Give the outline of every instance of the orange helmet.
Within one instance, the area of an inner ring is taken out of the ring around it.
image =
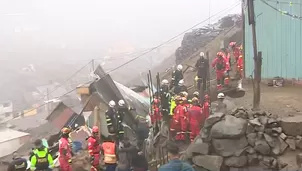
[[[218,51],[217,56],[222,56],[220,57],[224,56],[223,52],[219,52]]]
[[[62,134],[69,134],[71,131],[71,129],[66,127],[65,127],[61,130]]]
[[[230,42],[229,45],[230,47],[234,47],[236,44],[236,42]]]
[[[98,133],[99,131],[99,130],[98,126],[93,126],[92,131],[92,133]]]

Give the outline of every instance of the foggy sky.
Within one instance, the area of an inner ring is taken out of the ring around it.
[[[0,0],[0,44],[1,54],[0,58],[1,62],[6,62],[18,59],[41,60],[41,58],[49,58],[52,56],[61,60],[84,58],[84,59],[98,57],[111,52],[119,52],[130,51],[152,47],[163,42],[193,25],[209,17],[209,0]],[[210,13],[214,14],[239,1],[240,0],[210,0],[211,4]],[[238,7],[230,13],[240,12],[240,5]],[[58,52],[48,52],[47,49],[57,49]],[[77,52],[83,56],[72,54],[73,51]]]

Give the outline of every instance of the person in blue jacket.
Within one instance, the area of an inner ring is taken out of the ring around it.
[[[168,141],[167,144],[167,148],[169,161],[168,163],[164,165],[159,168],[159,171],[194,171],[193,167],[187,163],[181,160],[180,161],[180,157],[179,148],[177,144],[171,141]]]

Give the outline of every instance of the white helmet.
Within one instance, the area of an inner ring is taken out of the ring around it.
[[[164,79],[164,81],[163,79],[161,83],[163,84],[161,85],[165,85],[169,84],[168,80]]]
[[[217,96],[218,99],[224,99],[225,97],[224,93],[219,93]]]
[[[179,86],[183,86],[184,84],[184,80],[182,78],[178,83]]]
[[[204,52],[200,52],[199,56],[202,57],[204,57]]]
[[[125,101],[121,99],[121,100],[118,101],[118,105],[120,106],[124,106],[125,105]]]
[[[178,66],[177,64],[177,70],[181,71],[183,68],[183,66],[179,64]]]
[[[111,108],[115,107],[116,104],[112,99],[109,103],[109,107],[113,107]]]
[[[197,91],[196,91],[192,94],[198,96],[199,96],[199,92]]]

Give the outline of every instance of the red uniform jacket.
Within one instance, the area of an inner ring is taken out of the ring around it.
[[[99,154],[101,150],[101,146],[98,141],[97,138],[90,136],[87,141],[88,141],[88,151],[91,156],[93,156],[95,154]]]
[[[204,118],[203,116],[201,107],[197,106],[192,106],[189,111],[188,114],[189,112],[189,124],[192,125],[190,124],[196,125],[200,125],[200,124]]]
[[[59,159],[64,160],[62,161],[67,161],[71,159],[72,155],[72,153],[70,152],[72,152],[68,139],[64,138],[61,138],[59,141]],[[66,150],[66,155],[64,154],[65,152]]]
[[[229,71],[230,69],[230,54],[228,53],[224,55],[224,58],[226,62],[226,71]]]
[[[217,57],[213,60],[212,64],[213,65],[211,66],[216,68],[216,72],[224,72],[226,69],[226,63],[225,58],[221,57],[223,58]]]
[[[233,51],[233,54],[236,60],[238,60],[239,56],[241,55],[241,51],[240,51],[239,47],[235,47]]]
[[[205,118],[205,119],[209,117],[210,111],[210,103],[206,101],[205,103],[204,101],[203,108],[203,115]]]

